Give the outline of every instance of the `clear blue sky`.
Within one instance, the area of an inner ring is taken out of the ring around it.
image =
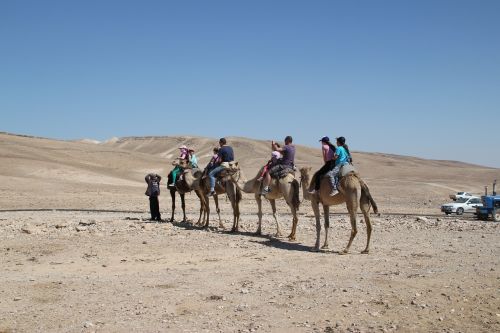
[[[188,134],[213,137],[232,136],[282,140],[289,133],[297,144],[317,146],[320,136],[345,136],[352,150],[417,156],[425,158],[458,160],[500,168],[500,1],[474,0],[314,1],[27,1],[0,1],[0,131],[63,139],[90,138],[102,140],[114,136],[132,136]]]

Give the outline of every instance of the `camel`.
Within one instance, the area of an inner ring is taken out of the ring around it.
[[[177,178],[174,186],[168,186],[172,201],[172,210],[171,217],[169,221],[174,222],[176,192],[178,192],[180,196],[181,200],[181,205],[183,213],[183,218],[182,223],[187,221],[185,209],[185,194],[190,192],[199,187],[199,179],[201,175],[201,171],[198,169],[191,169],[189,163],[184,160],[175,160],[172,164],[175,166],[179,165],[183,169],[182,176]],[[202,208],[200,208],[200,217],[198,223],[201,221]],[[195,192],[199,197],[199,193],[195,191]]]
[[[227,180],[226,172],[222,171],[223,175],[222,176],[223,179],[222,184],[216,183],[214,199],[216,205],[216,209],[219,219],[219,227],[223,229],[225,228],[221,220],[220,211],[218,204],[218,195],[226,193],[231,203],[233,211],[233,226],[230,232],[237,232],[239,229],[239,222],[240,216],[239,203],[242,198],[241,191],[231,182]],[[204,228],[208,228],[209,224],[210,210],[209,201],[210,185],[208,176],[200,179],[200,184],[196,191],[200,199],[203,212],[203,219],[204,223],[202,223]],[[200,219],[198,223],[200,225],[202,211],[200,209]],[[230,165],[234,164],[230,161]]]
[[[319,192],[308,196],[310,198],[316,221],[316,242],[313,251],[320,251],[320,238],[321,228],[319,204],[323,205],[324,216],[325,240],[322,249],[328,249],[329,210],[329,206],[345,203],[349,213],[351,225],[351,232],[349,241],[346,247],[340,254],[347,254],[354,239],[357,233],[356,214],[359,206],[363,214],[367,228],[367,241],[366,248],[360,253],[368,254],[372,228],[370,217],[370,207],[373,206],[374,213],[378,214],[378,208],[369,191],[368,187],[355,171],[353,170],[346,174],[340,179],[339,186],[339,192],[333,197],[329,195],[331,189],[330,180],[326,177],[322,178]],[[305,192],[309,186],[310,182],[314,182],[314,177],[310,180],[311,167],[300,168],[301,178],[301,183],[304,187]]]
[[[276,237],[280,237],[281,235],[280,225],[276,213],[276,200],[283,197],[291,210],[293,218],[293,223],[291,232],[288,238],[291,240],[296,240],[296,231],[298,220],[297,213],[300,204],[299,195],[299,182],[290,174],[285,177],[278,180],[273,180],[270,186],[272,191],[265,195],[265,198],[268,199],[271,205],[274,218],[277,226]],[[262,183],[257,180],[262,171],[262,168],[255,177],[247,181],[236,162],[228,173],[232,182],[242,191],[246,193],[253,193],[258,207],[258,228],[256,232],[257,235],[261,235],[262,231],[262,197],[261,193],[262,189]]]

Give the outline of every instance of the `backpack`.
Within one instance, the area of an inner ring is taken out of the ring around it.
[[[151,179],[151,188],[150,192],[151,196],[158,196],[160,193],[160,188],[159,183],[157,178],[156,177]]]

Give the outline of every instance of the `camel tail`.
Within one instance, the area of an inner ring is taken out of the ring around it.
[[[292,202],[293,206],[297,211],[299,210],[300,202],[299,194],[300,190],[300,186],[299,182],[295,179],[291,182],[292,190]]]
[[[378,209],[377,205],[371,195],[368,187],[365,182],[360,179],[361,188],[362,190],[368,198],[371,205],[375,214],[378,214]]]

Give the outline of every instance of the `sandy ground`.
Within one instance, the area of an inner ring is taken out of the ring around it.
[[[0,212],[0,225],[2,281],[0,288],[0,332],[9,332],[334,332],[492,332],[500,330],[499,259],[500,224],[477,221],[467,217],[430,217],[418,220],[413,216],[383,216],[373,218],[374,232],[370,255],[359,254],[365,245],[366,233],[362,222],[350,254],[343,256],[336,253],[346,245],[351,227],[345,214],[333,214],[330,240],[331,250],[320,253],[309,252],[315,237],[314,217],[301,213],[297,243],[271,237],[275,230],[270,214],[264,217],[264,237],[254,237],[257,219],[253,214],[244,214],[241,233],[233,234],[212,228],[207,232],[181,223],[148,223],[148,213],[107,213],[44,211],[40,212]],[[282,214],[280,218],[286,231],[290,230],[290,215]],[[229,214],[222,214],[227,230],[231,227]]]

